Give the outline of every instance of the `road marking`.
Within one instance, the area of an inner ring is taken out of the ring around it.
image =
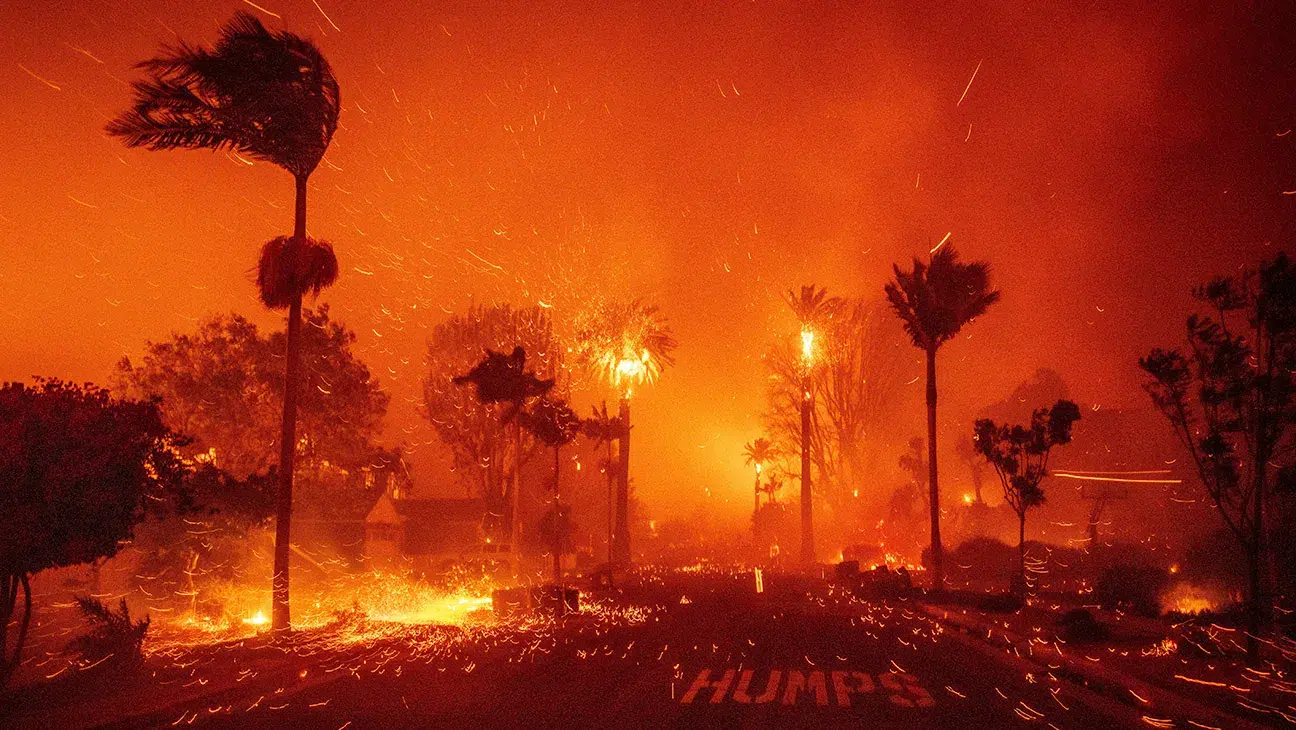
[[[756,686],[761,688],[758,695],[752,697],[753,680],[757,678],[757,669],[727,669],[714,673],[710,668],[702,669],[679,700],[680,704],[693,704],[702,695],[709,704],[722,704],[727,698],[738,704],[778,704],[784,706],[807,705],[852,707],[851,695],[873,695],[879,688],[891,703],[899,707],[926,708],[936,705],[933,697],[914,675],[906,672],[885,671],[873,675],[855,670],[811,671],[772,669]]]

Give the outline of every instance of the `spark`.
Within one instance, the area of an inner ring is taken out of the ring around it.
[[[27,74],[51,88],[57,91],[62,91],[61,87],[53,82],[38,75],[19,62],[18,66]]]
[[[978,63],[971,76],[965,88],[956,105],[956,107],[961,105],[967,94],[982,64],[983,59],[977,62]]]
[[[335,30],[341,32],[341,29],[331,19],[319,4],[316,0],[312,0],[312,2],[320,13],[329,23]]]
[[[241,0],[246,4],[257,10],[277,19],[282,19],[282,16],[256,4],[248,0]]]
[[[1147,479],[1089,476],[1085,476],[1066,473],[1059,473],[1055,472],[1053,476],[1064,478],[1087,481],[1152,484],[1182,484],[1182,480],[1176,479]]]
[[[936,246],[930,249],[929,253],[932,254],[936,253],[950,238],[952,234],[952,230],[946,234]]]

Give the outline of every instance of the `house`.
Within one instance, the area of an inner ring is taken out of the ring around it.
[[[388,491],[383,493],[365,518],[365,552],[370,560],[379,562],[405,560],[424,568],[435,568],[447,562],[460,561],[481,555],[485,546],[485,535],[482,528],[485,508],[483,500],[445,498],[423,499],[399,498]]]

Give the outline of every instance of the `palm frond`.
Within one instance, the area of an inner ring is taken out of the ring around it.
[[[953,245],[947,245],[931,257],[930,265],[914,258],[912,271],[904,271],[898,265],[894,267],[895,279],[884,287],[887,299],[915,346],[927,350],[935,349],[956,335],[964,325],[985,313],[1001,296],[990,288],[990,266],[984,262],[961,263]]]
[[[299,297],[308,293],[317,297],[321,291],[334,283],[338,275],[338,262],[330,243],[309,238],[301,239],[294,237],[279,236],[263,245],[256,276],[256,281],[261,300],[269,307],[278,309],[287,308]]]
[[[322,53],[311,41],[286,31],[270,32],[251,14],[240,12],[224,26],[213,50],[182,44],[164,47],[160,55],[137,65],[149,78],[134,85],[135,99],[131,109],[107,125],[108,134],[122,137],[128,145],[160,149],[193,148],[230,149],[281,166],[299,178],[309,175],[321,160],[335,132],[340,111],[340,98],[337,80]]]

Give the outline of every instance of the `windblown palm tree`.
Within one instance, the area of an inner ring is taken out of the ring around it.
[[[109,123],[105,130],[131,146],[153,150],[198,149],[228,150],[277,165],[293,175],[295,183],[294,235],[274,239],[263,246],[256,279],[262,300],[268,307],[288,309],[286,371],[277,507],[272,626],[277,632],[289,629],[289,547],[294,465],[296,400],[300,381],[300,313],[303,294],[317,294],[335,281],[339,269],[331,245],[306,236],[306,195],[308,178],[320,163],[337,127],[340,108],[339,87],[329,63],[312,41],[287,31],[269,32],[256,17],[240,11],[222,28],[216,45],[210,49],[181,43],[138,65],[148,77],[133,84],[135,96],[132,108]]]
[[[465,375],[453,378],[452,382],[458,385],[472,384],[475,388],[478,400],[484,404],[506,404],[500,418],[501,423],[513,422],[515,430],[514,470],[510,501],[510,552],[514,574],[519,570],[520,540],[519,521],[520,499],[520,476],[522,461],[522,426],[525,405],[529,399],[545,396],[554,386],[555,379],[540,379],[532,371],[526,370],[526,353],[523,347],[517,345],[509,356],[487,349],[484,358]]]
[[[656,306],[635,299],[631,302],[609,301],[593,308],[577,326],[578,356],[583,365],[620,394],[619,418],[622,422],[623,434],[619,440],[618,491],[615,538],[613,556],[615,564],[628,564],[631,556],[628,513],[629,477],[630,400],[634,387],[640,384],[655,382],[665,367],[674,363],[672,355],[677,343],[665,318]]]
[[[894,265],[895,280],[885,286],[886,295],[914,345],[926,353],[926,388],[928,431],[928,483],[931,527],[931,548],[934,589],[941,590],[944,584],[943,559],[939,520],[940,508],[937,472],[936,415],[937,394],[936,379],[936,353],[943,344],[957,335],[963,326],[983,313],[1000,298],[999,292],[991,289],[989,281],[990,267],[986,262],[961,263],[952,245],[947,245],[932,255],[930,263],[925,264],[915,257],[912,271],[904,271]]]
[[[826,329],[823,325],[842,309],[844,301],[837,297],[828,297],[825,289],[810,285],[803,285],[798,293],[790,289],[784,297],[801,325],[802,357],[801,391],[801,562],[809,566],[815,559],[813,524],[813,506],[811,476],[811,421],[813,414],[813,395],[811,389],[811,373],[814,359],[816,330],[822,331]]]
[[[761,474],[765,464],[774,458],[776,451],[775,445],[768,438],[760,437],[744,446],[745,465],[755,466],[755,483],[754,487],[755,501],[755,510],[759,510],[760,506],[759,500],[761,481]]]

